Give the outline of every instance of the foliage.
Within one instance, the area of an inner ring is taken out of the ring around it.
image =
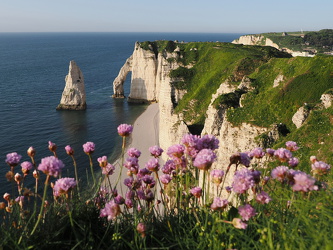
[[[117,184],[105,180],[111,172],[104,172],[109,163],[104,156],[97,159],[105,176],[96,175],[100,181],[96,184],[85,188],[83,192],[75,188],[57,197],[54,192],[57,186],[53,185],[53,194],[48,194],[48,205],[45,209],[40,223],[34,226],[39,217],[29,202],[34,203],[34,194],[24,201],[29,204],[16,201],[15,197],[21,193],[20,189],[14,191],[11,198],[4,196],[5,202],[1,202],[1,246],[5,249],[51,249],[55,248],[68,249],[149,249],[153,248],[172,249],[251,249],[284,249],[329,248],[333,243],[331,237],[333,230],[331,225],[333,218],[332,205],[332,180],[329,164],[313,159],[311,168],[291,165],[290,161],[299,154],[297,144],[289,140],[284,147],[274,151],[256,148],[249,152],[232,155],[227,169],[222,170],[210,169],[214,161],[200,155],[208,153],[214,155],[219,143],[215,137],[186,135],[182,138],[182,144],[171,145],[166,152],[173,164],[171,181],[162,185],[162,179],[158,173],[159,166],[153,164],[164,151],[156,146],[149,149],[154,158],[146,163],[146,168],[153,171],[140,177],[135,165],[128,166],[129,159],[139,157],[141,153],[136,149],[127,150],[129,158],[122,160],[130,175],[130,179],[142,182],[140,188],[137,184],[127,185],[126,178],[124,183],[133,194],[125,197],[133,202],[132,206],[122,200],[122,194],[114,192]],[[124,153],[128,134],[123,136],[122,156],[126,158]],[[148,192],[153,190],[154,196],[142,195],[138,195],[142,191]],[[19,162],[7,161],[12,170]],[[114,206],[112,210],[105,210],[110,203]],[[280,171],[281,165],[285,165],[283,175]],[[307,178],[298,183],[299,176]],[[149,182],[144,181],[145,177],[152,177]],[[314,168],[317,161],[321,168]],[[74,152],[65,150],[73,157]],[[56,147],[51,150],[56,156]],[[94,151],[85,151],[90,156]],[[56,182],[64,178],[56,177]],[[162,171],[167,172],[164,164]],[[202,175],[202,182],[197,178]],[[227,183],[233,188],[226,188]],[[23,182],[17,185],[23,187]],[[305,167],[309,165],[306,160]]]

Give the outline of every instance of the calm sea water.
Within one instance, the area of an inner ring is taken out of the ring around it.
[[[0,196],[5,192],[10,192],[10,184],[5,178],[5,173],[10,169],[5,162],[7,153],[16,152],[22,155],[22,161],[30,160],[25,151],[32,145],[37,151],[36,159],[39,163],[41,158],[52,154],[48,149],[48,140],[56,143],[58,147],[57,153],[60,159],[64,161],[66,167],[64,175],[73,177],[73,167],[70,157],[66,155],[64,147],[69,144],[74,148],[81,176],[85,177],[86,168],[89,168],[88,157],[82,152],[82,144],[92,140],[96,145],[96,150],[93,156],[96,172],[99,168],[96,158],[107,154],[112,162],[119,154],[121,142],[116,129],[120,123],[132,123],[148,106],[128,104],[125,100],[117,100],[110,97],[113,93],[112,83],[127,58],[132,54],[135,41],[173,40],[184,41],[213,41],[230,42],[243,34],[212,34],[170,33],[0,33],[0,179]],[[88,107],[86,111],[56,111],[56,107],[59,103],[65,84],[64,80],[67,73],[70,60],[75,60],[84,75]],[[125,95],[129,94],[130,79],[127,79],[125,85]],[[16,171],[21,173],[20,166],[16,166]],[[34,181],[27,177],[27,183]]]

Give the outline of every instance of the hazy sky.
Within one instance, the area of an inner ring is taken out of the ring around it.
[[[223,33],[227,32],[242,33],[258,33],[274,31],[313,31],[328,28],[333,28],[333,0],[318,0],[314,1],[304,0],[279,0],[275,1],[267,0],[185,0],[88,0],[0,0],[0,32],[210,32]]]

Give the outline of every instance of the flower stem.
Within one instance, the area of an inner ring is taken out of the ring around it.
[[[46,197],[47,192],[47,188],[49,184],[50,175],[47,175],[45,182],[45,184],[43,196],[41,206],[40,213],[39,213],[37,221],[30,235],[33,235],[37,228],[39,223],[40,223],[41,218],[43,217],[44,205]]]

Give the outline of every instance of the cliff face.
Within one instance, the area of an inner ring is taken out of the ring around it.
[[[58,110],[64,109],[71,110],[85,110],[86,108],[86,95],[85,91],[84,78],[82,73],[80,69],[76,64],[75,61],[70,61],[68,74],[65,79],[66,84],[64,89],[62,95],[60,103],[57,107]]]
[[[115,97],[123,97],[123,84],[129,72],[132,71],[131,90],[129,97],[129,102],[133,99],[150,102],[156,100],[159,104],[160,115],[159,134],[159,144],[165,150],[171,145],[180,143],[180,140],[184,134],[189,133],[188,127],[184,121],[182,115],[174,113],[174,107],[177,103],[177,100],[183,96],[171,84],[172,80],[169,75],[170,71],[181,66],[177,59],[179,55],[176,50],[170,53],[164,52],[160,52],[156,54],[151,50],[143,50],[137,42],[132,55],[125,63],[121,69],[118,76],[113,83]],[[248,124],[243,124],[238,127],[234,127],[228,121],[225,113],[226,109],[216,109],[213,104],[214,100],[222,94],[230,93],[238,89],[227,82],[223,82],[220,86],[216,93],[212,97],[211,103],[208,108],[204,128],[201,134],[212,134],[218,137],[220,141],[220,147],[218,152],[219,160],[214,166],[219,168],[228,166],[229,158],[233,153],[241,151],[249,150],[256,146],[255,137],[267,130]],[[239,88],[246,88],[247,84],[245,79],[241,84]]]
[[[281,48],[269,38],[265,38],[264,36],[259,34],[260,35],[245,35],[231,42],[235,44],[254,45],[259,45],[270,46],[279,49]]]

